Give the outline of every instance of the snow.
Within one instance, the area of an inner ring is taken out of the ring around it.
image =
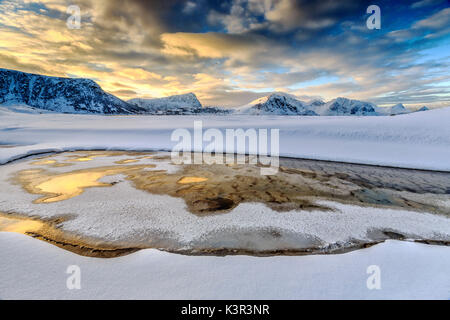
[[[239,107],[235,108],[235,112],[239,114],[244,114],[257,115],[266,114],[289,115],[318,115],[313,111],[308,109],[305,103],[297,99],[292,95],[280,92],[277,92],[270,95],[255,100],[246,105]]]
[[[52,77],[0,68],[0,105],[23,104],[36,108],[63,113],[88,114],[157,114],[162,115],[212,113],[218,114],[231,113],[253,115],[292,115],[315,116],[380,116],[406,114],[414,111],[405,108],[401,103],[389,108],[380,108],[372,103],[340,97],[325,103],[317,99],[309,102],[305,102],[292,95],[282,92],[275,92],[267,96],[255,100],[244,106],[228,109],[218,107],[204,109],[194,93],[184,94],[161,98],[148,99],[136,98],[126,102],[113,95],[106,92],[95,82],[89,79]],[[426,106],[417,111],[427,111]]]
[[[450,219],[446,216],[423,212],[366,207],[344,204],[328,201],[320,201],[316,203],[334,209],[329,211],[308,211],[294,210],[280,214],[261,203],[242,203],[229,213],[205,216],[198,216],[189,212],[183,199],[162,195],[157,195],[138,190],[120,176],[110,177],[111,181],[121,181],[108,188],[88,188],[81,195],[60,202],[37,204],[32,202],[40,196],[26,193],[19,184],[11,184],[10,178],[16,173],[30,168],[29,161],[20,161],[1,167],[0,176],[0,212],[15,212],[27,217],[37,217],[44,220],[53,219],[66,215],[72,217],[59,225],[61,230],[79,235],[84,238],[92,238],[118,245],[125,243],[130,247],[159,246],[162,234],[164,244],[174,250],[185,249],[197,249],[201,247],[216,247],[241,248],[257,250],[300,249],[315,247],[345,246],[376,241],[380,239],[379,233],[386,230],[404,235],[410,239],[429,239],[450,241]],[[71,166],[51,169],[60,173],[82,169],[109,166],[128,156],[99,158],[86,162],[75,163]],[[167,169],[171,172],[175,172],[178,166],[151,159],[143,159],[139,165],[156,164],[155,170]],[[51,158],[62,163],[67,155],[61,154]],[[280,236],[275,238],[266,236],[269,231],[276,231]],[[251,240],[244,235],[252,234]]]
[[[102,259],[81,257],[44,242],[19,234],[0,232],[0,299],[450,299],[450,280],[448,274],[450,267],[449,248],[408,242],[390,241],[365,249],[337,255],[258,257],[240,256],[214,257],[210,256],[183,256],[151,249],[142,250],[127,256],[111,259]],[[69,276],[66,272],[69,265],[79,266],[81,273],[81,290],[67,290],[66,281]],[[369,290],[366,284],[368,277],[367,268],[372,265],[379,266],[381,290]]]
[[[364,116],[369,116],[386,115],[379,111],[381,110],[373,104],[368,102],[364,102],[356,100],[352,100],[345,98],[339,97],[328,102],[312,109],[320,115],[325,116],[344,116],[349,115]]]
[[[0,107],[0,145],[17,145],[12,148],[0,148],[0,164],[28,155],[45,152],[81,149],[170,150],[178,143],[170,140],[173,130],[177,128],[188,128],[192,133],[194,121],[203,121],[203,128],[217,128],[223,131],[228,128],[280,128],[280,155],[302,158],[348,162],[421,169],[450,171],[450,108],[445,108],[390,117],[356,117],[352,116],[326,117],[226,115],[165,116],[118,116],[16,113],[5,107]]]
[[[136,113],[141,110],[104,91],[97,83],[89,79],[52,77],[5,69],[0,68],[0,104],[25,104],[29,106],[45,110],[68,113],[86,113],[121,114]]]
[[[105,260],[78,256],[43,242],[22,235],[0,232],[0,299],[36,298],[99,299],[117,298],[204,299],[274,299],[319,298],[376,299],[381,298],[450,299],[450,283],[448,272],[450,265],[449,248],[409,242],[388,241],[370,248],[339,255],[255,258],[247,256],[210,257],[184,256],[148,249],[123,257]],[[193,128],[194,121],[202,120],[204,129],[211,128],[275,128],[280,129],[280,155],[306,158],[414,168],[450,171],[450,108],[386,117],[324,116],[320,117],[228,115],[164,116],[129,116],[73,115],[53,113],[36,114],[36,110],[22,106],[0,107],[0,164],[28,155],[52,151],[100,149],[144,150],[170,150],[176,143],[169,139],[175,128]],[[337,212],[311,212],[299,217],[298,213],[275,213],[261,204],[243,204],[228,214],[202,219],[186,212],[183,201],[166,196],[152,195],[136,190],[126,183],[113,185],[115,198],[105,200],[102,188],[91,188],[78,197],[54,204],[35,205],[31,202],[37,196],[24,193],[19,186],[6,184],[2,178],[1,190],[8,190],[8,198],[0,200],[1,210],[15,208],[23,215],[50,217],[77,211],[77,216],[63,224],[62,228],[113,241],[120,241],[134,237],[135,241],[146,240],[145,235],[153,226],[172,231],[183,245],[200,239],[212,232],[219,234],[226,226],[257,227],[272,227],[314,236],[326,243],[345,242],[350,234],[364,240],[369,229],[390,229],[413,235],[420,234],[431,238],[438,233],[448,236],[448,218],[432,214],[360,207],[326,202],[336,208]],[[82,272],[82,290],[67,290],[67,265],[79,265]],[[381,267],[381,290],[370,290],[366,288],[367,268],[370,264]],[[8,177],[11,170],[24,163],[18,162],[2,167],[2,177]],[[152,213],[142,217],[152,207]]]
[[[334,99],[328,102],[324,102],[320,100],[313,100],[306,102],[299,100],[294,96],[283,92],[277,92],[255,100],[246,105],[234,109],[237,114],[264,115],[264,114],[283,115],[325,116],[382,116],[403,114],[412,112],[404,107],[401,103],[390,108],[381,108],[372,103],[357,100],[353,100],[341,97]]]
[[[197,98],[194,93],[187,93],[189,94],[177,95],[164,98],[148,99],[142,99],[138,98],[129,100],[128,102],[137,106],[144,109],[146,113],[155,114],[181,113],[186,114],[197,113],[202,110],[202,106]]]
[[[403,114],[411,112],[402,104],[397,104],[387,109],[387,113],[393,115]]]

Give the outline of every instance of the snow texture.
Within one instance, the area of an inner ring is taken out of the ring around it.
[[[341,116],[337,117],[325,116],[321,117],[228,115],[223,116],[209,115],[181,116],[127,116],[71,115],[52,113],[45,114],[21,113],[11,111],[10,107],[0,107],[0,145],[13,145],[14,147],[0,148],[0,164],[28,155],[52,151],[102,149],[143,150],[171,150],[179,141],[171,141],[171,135],[174,129],[185,128],[193,132],[194,121],[202,121],[204,130],[215,127],[223,132],[227,129],[272,128],[280,130],[280,155],[302,158],[423,169],[450,171],[450,107],[392,117],[361,117]],[[248,151],[235,148],[240,153]]]
[[[155,245],[163,235],[165,246],[173,249],[207,247],[219,247],[244,248],[256,250],[274,250],[286,248],[304,249],[313,246],[327,247],[347,245],[347,241],[368,242],[380,239],[373,232],[388,230],[403,235],[407,238],[445,240],[450,241],[450,219],[445,216],[430,213],[356,206],[327,201],[317,203],[335,209],[331,211],[291,211],[280,214],[261,203],[242,203],[229,213],[199,217],[189,212],[183,199],[162,195],[156,195],[134,188],[130,183],[119,176],[109,177],[117,184],[108,188],[87,188],[81,195],[59,202],[40,204],[32,203],[39,196],[25,192],[20,185],[11,184],[10,178],[16,173],[30,168],[28,161],[22,161],[1,167],[0,176],[0,190],[9,190],[0,194],[0,211],[5,212],[13,211],[29,217],[38,217],[45,220],[67,215],[72,217],[58,226],[64,231],[116,244],[126,243],[133,247]],[[117,157],[95,158],[91,161],[76,163],[70,167],[55,168],[51,171],[62,172],[82,169],[108,166],[119,160],[127,159],[127,155]],[[139,164],[156,164],[155,170],[167,169],[171,172],[178,170],[177,166],[151,159],[143,159]],[[66,155],[62,154],[51,158],[63,162]],[[274,230],[281,235],[275,238],[267,235]],[[246,239],[245,234],[253,234],[251,239]]]
[[[281,299],[450,299],[450,280],[448,274],[450,267],[449,248],[408,242],[390,241],[365,249],[337,255],[258,257],[241,256],[211,257],[185,256],[148,249],[123,257],[111,259],[101,259],[81,257],[44,242],[23,235],[10,233],[0,233],[0,299]],[[79,266],[81,271],[81,290],[69,290],[65,284],[69,276],[66,272],[69,265]],[[366,271],[370,265],[379,266],[381,290],[367,288],[367,280],[371,275]]]

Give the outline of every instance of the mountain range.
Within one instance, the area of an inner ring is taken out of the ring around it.
[[[376,107],[373,103],[339,97],[327,102],[316,100],[305,102],[298,99],[294,96],[283,92],[276,92],[253,101],[243,106],[229,109],[217,107],[203,107],[194,93],[178,95],[163,98],[145,99],[138,98],[124,101],[106,92],[95,82],[89,79],[52,77],[5,69],[0,69],[0,105],[24,105],[34,108],[50,111],[66,113],[126,114],[174,115],[211,113],[216,114],[282,115],[321,116],[377,116],[396,115],[414,112],[400,104],[387,108]],[[419,111],[427,111],[428,107],[422,107]]]
[[[146,99],[138,98],[129,100],[128,103],[129,103],[145,110],[145,113],[154,114],[191,114],[200,113],[202,109],[201,103],[193,93],[187,93],[189,94],[176,95],[164,98]]]
[[[12,70],[0,69],[0,104],[24,104],[31,107],[52,111],[67,113],[89,113],[112,114],[133,114],[142,112],[141,109],[118,98],[106,92],[95,82],[89,79],[68,78],[52,77],[21,72]]]
[[[408,109],[401,104],[388,108],[379,107],[372,103],[340,97],[327,102],[320,100],[314,100],[307,102],[302,101],[289,94],[280,92],[276,92],[264,97],[257,99],[246,105],[236,108],[236,113],[242,114],[263,115],[261,114],[271,115],[293,115],[316,116],[379,116],[396,115],[410,113],[415,111]],[[428,107],[422,107],[419,111],[427,111]]]

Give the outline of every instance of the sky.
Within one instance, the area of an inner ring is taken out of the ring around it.
[[[400,103],[413,107],[423,106],[436,107],[450,106],[450,6],[447,0],[387,1],[324,0],[318,1],[294,0],[258,0],[198,1],[166,0],[162,1],[136,0],[43,0],[39,1],[19,0],[0,0],[0,67],[54,76],[93,78],[105,90],[125,100],[138,97],[149,98],[194,92],[204,105],[228,107],[242,105],[274,91],[288,92],[304,100],[320,98],[327,101],[340,96],[376,103],[382,107]],[[366,9],[371,5],[377,5],[381,12],[381,29],[369,29],[365,23],[371,15]],[[73,12],[66,12],[70,4],[80,7],[80,29],[68,28],[67,21]]]

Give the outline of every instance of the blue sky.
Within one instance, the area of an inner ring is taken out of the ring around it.
[[[401,103],[407,105],[436,107],[450,105],[450,8],[446,0],[398,1],[339,1],[267,0],[191,1],[169,0],[162,1],[76,0],[15,1],[0,0],[0,67],[59,76],[75,76],[95,79],[104,89],[125,99],[137,97],[152,97],[194,92],[205,105],[233,106],[243,104],[273,91],[285,91],[306,100],[316,98],[327,100],[341,96],[369,101],[382,105]],[[366,21],[370,15],[366,13],[368,5],[377,5],[381,10],[381,29],[368,30]],[[69,15],[66,11],[69,5],[78,5],[81,13],[81,29],[69,29],[65,23]]]

